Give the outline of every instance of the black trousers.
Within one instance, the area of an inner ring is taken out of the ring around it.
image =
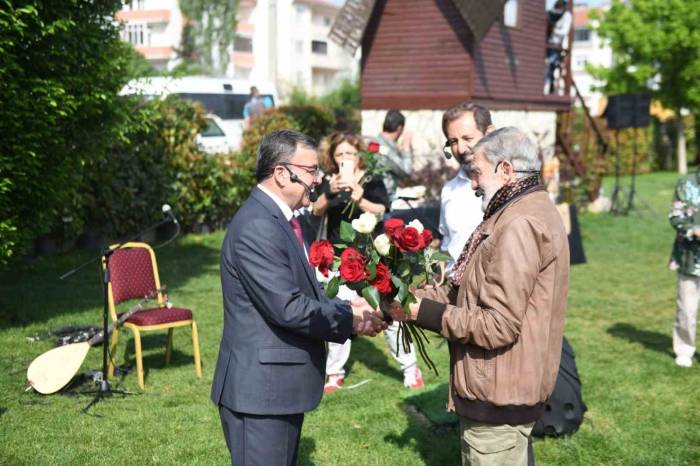
[[[220,405],[219,410],[223,430],[227,445],[231,455],[232,466],[292,466],[296,464],[301,430],[304,418],[304,413],[289,415],[256,415],[234,412]]]

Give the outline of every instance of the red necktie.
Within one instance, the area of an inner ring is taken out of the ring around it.
[[[302,249],[304,249],[304,244],[301,225],[297,218],[293,216],[290,220],[289,222],[300,245],[301,245]]]

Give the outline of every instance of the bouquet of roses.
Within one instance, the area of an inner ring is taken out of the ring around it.
[[[386,220],[384,224],[385,233],[374,237],[373,233],[378,221],[376,215],[365,213],[350,223],[342,221],[340,231],[341,244],[332,245],[328,240],[316,241],[310,245],[309,262],[326,277],[335,272],[326,286],[326,296],[336,297],[340,285],[345,285],[365,298],[372,307],[384,310],[384,303],[399,301],[407,314],[410,303],[417,302],[412,291],[430,280],[439,262],[450,258],[446,255],[430,247],[433,237],[431,231],[423,226],[420,221],[414,220],[405,225],[403,219],[394,218]],[[412,342],[428,366],[437,372],[425,349],[427,338],[421,329],[410,323],[400,322],[398,336],[401,340],[405,351],[409,353]],[[334,253],[334,247],[342,252],[338,258]]]

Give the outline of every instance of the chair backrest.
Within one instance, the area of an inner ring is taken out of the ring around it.
[[[111,254],[109,262],[109,268],[110,282],[108,288],[112,318],[116,319],[115,305],[130,299],[142,298],[159,287],[160,285],[155,255],[151,247],[144,243],[127,243]],[[158,293],[158,303],[162,303],[162,295]]]

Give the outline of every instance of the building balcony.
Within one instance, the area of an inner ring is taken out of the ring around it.
[[[173,47],[165,47],[143,46],[136,46],[135,49],[140,53],[148,60],[168,60],[172,57],[173,51]]]
[[[233,51],[231,60],[234,66],[246,68],[251,68],[254,66],[255,62],[254,56],[252,52],[243,52]]]
[[[252,23],[244,21],[239,21],[236,25],[236,33],[239,34],[248,36],[252,36],[255,30],[255,26]]]
[[[138,22],[154,24],[161,23],[169,23],[171,12],[168,10],[122,10],[117,12],[116,19],[123,22]]]
[[[326,55],[315,53],[310,53],[310,64],[312,68],[321,69],[334,70],[338,70],[349,67],[348,66],[344,59],[335,55]]]

